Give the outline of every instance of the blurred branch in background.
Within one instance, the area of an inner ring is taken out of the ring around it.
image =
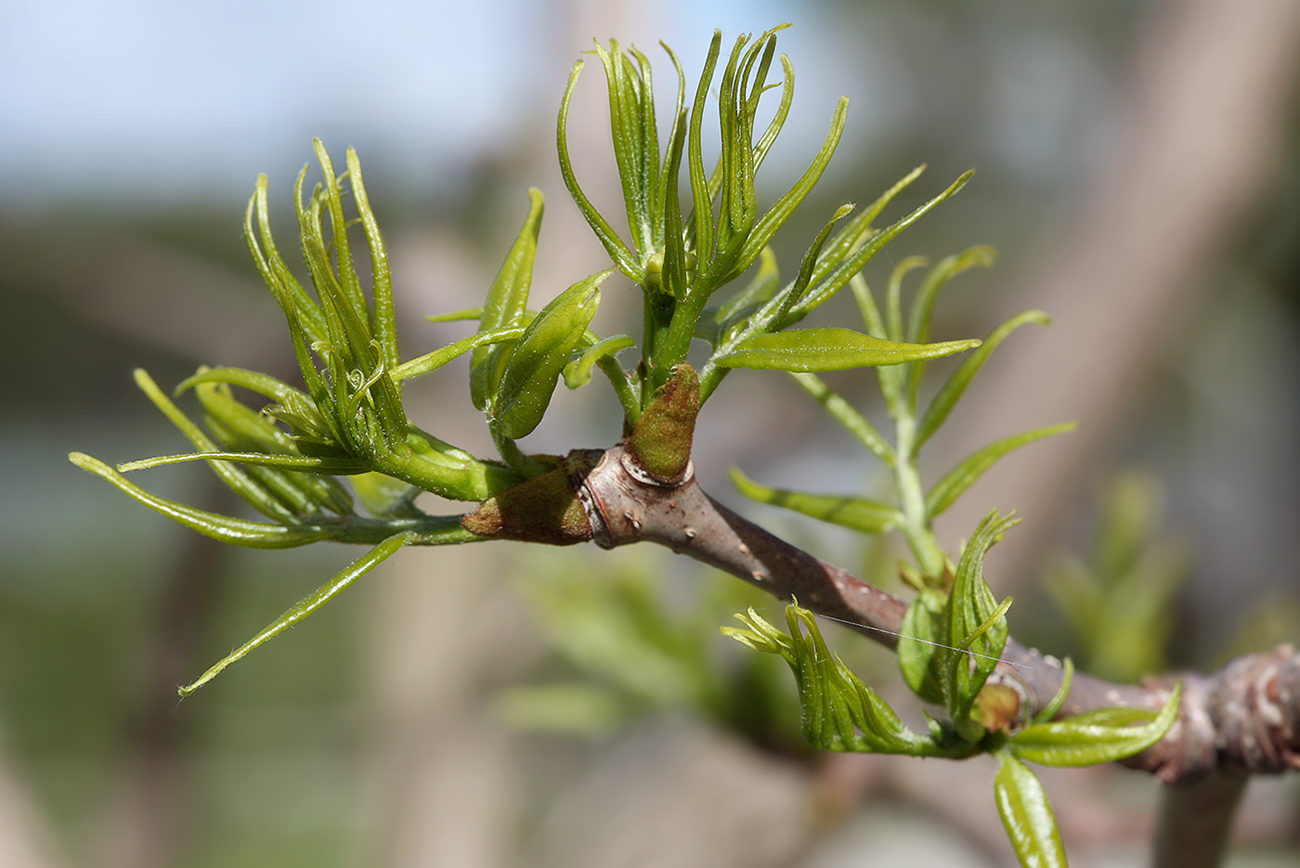
[[[6,282],[44,295],[77,316],[95,323],[99,328],[184,357],[196,364],[241,359],[241,363],[283,367],[287,359],[281,359],[282,317],[249,269],[224,269],[189,255],[118,232],[100,229],[73,230],[38,225],[0,227],[0,260],[6,268]],[[268,358],[268,349],[278,353]]]
[[[1054,252],[1028,274],[1013,304],[1050,310],[1053,328],[1011,343],[986,374],[980,411],[962,431],[961,442],[946,444],[958,455],[1005,432],[1063,420],[1079,420],[1079,431],[1029,450],[983,482],[982,490],[944,517],[945,528],[969,528],[988,503],[1015,504],[1025,525],[991,556],[990,573],[1002,593],[1027,579],[1061,525],[1098,456],[1114,438],[1115,427],[1152,378],[1152,370],[1168,340],[1188,321],[1224,254],[1229,251],[1276,169],[1293,115],[1295,84],[1300,75],[1300,5],[1288,0],[1193,0],[1159,4],[1147,24],[1133,63],[1133,84],[1117,132],[1119,142],[1112,160],[1083,185],[1088,190],[1080,214],[1061,229]]]

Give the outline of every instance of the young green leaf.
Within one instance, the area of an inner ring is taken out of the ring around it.
[[[367,242],[371,268],[371,283],[373,302],[373,326],[375,339],[383,355],[384,366],[390,369],[396,367],[400,361],[392,292],[392,282],[386,249],[365,189],[359,159],[354,148],[348,147],[346,154],[350,187]]]
[[[177,385],[173,391],[174,396],[179,396],[200,383],[223,383],[244,388],[276,401],[284,401],[296,395],[305,400],[310,400],[305,394],[271,375],[246,369],[229,367],[201,367],[198,371]]]
[[[296,523],[298,517],[261,484],[242,469],[225,461],[210,459],[209,466],[222,482],[253,508],[275,521],[288,524]],[[154,404],[202,453],[220,454],[220,448],[200,427],[186,416],[162,391],[143,369],[137,369],[134,373],[136,384]],[[137,463],[122,472],[156,465],[148,463]],[[165,458],[157,463],[171,463]],[[199,457],[210,458],[205,454]]]
[[[544,205],[541,190],[529,188],[529,210],[523,225],[489,290],[479,317],[479,334],[492,333],[523,326]],[[484,410],[492,400],[501,375],[500,363],[510,348],[495,343],[485,346],[475,346],[470,361],[470,383],[471,399],[476,409]]]
[[[337,453],[341,451],[335,440],[334,433],[312,397],[267,374],[238,368],[219,367],[215,368],[200,368],[198,372],[180,383],[173,392],[177,397],[189,389],[205,383],[223,383],[244,388],[276,402],[263,408],[264,415],[284,421],[290,427],[292,436],[301,450],[312,449]]]
[[[296,455],[270,454],[258,451],[244,452],[202,451],[202,452],[160,456],[123,463],[119,465],[119,470],[124,473],[195,461],[232,462],[276,468],[283,470],[298,471],[337,475],[347,475],[364,472],[368,466],[354,459]]]
[[[268,199],[268,177],[260,174],[245,213],[244,234],[255,264],[277,303],[289,319],[292,335],[302,334],[306,339],[302,343],[303,350],[310,343],[326,339],[327,333],[323,312],[298,281],[279,252],[270,227]],[[299,355],[300,366],[304,358]]]
[[[746,110],[745,90],[755,53],[767,45],[769,61],[775,42],[770,31],[756,40],[747,52],[742,52],[749,38],[747,33],[737,38],[718,87],[720,153],[715,174],[720,180],[715,253],[709,260],[700,264],[698,287],[703,292],[709,292],[723,281],[718,279],[727,272],[753,228],[758,208],[755,188],[752,145],[753,115]]]
[[[604,339],[583,351],[580,356],[567,364],[563,370],[566,386],[571,389],[577,389],[590,381],[593,367],[604,359],[611,358],[623,350],[635,346],[635,339],[627,335],[617,335]]]
[[[692,228],[695,248],[698,258],[703,261],[711,260],[715,251],[713,216],[713,204],[714,190],[712,182],[705,170],[702,153],[703,143],[703,122],[706,112],[706,103],[720,54],[722,31],[715,29],[697,86],[690,114],[686,146],[688,174],[692,194],[693,208]]]
[[[523,326],[491,330],[482,330],[439,349],[403,363],[392,369],[390,375],[395,382],[424,375],[440,368],[466,352],[493,349],[509,350],[508,345],[519,339],[526,330]],[[493,361],[489,355],[484,360],[481,370],[486,371],[492,367]],[[474,367],[471,361],[471,389],[473,389]]]
[[[949,377],[928,407],[918,427],[913,454],[917,453],[922,445],[939,429],[974,378],[994,351],[1009,334],[1022,325],[1029,323],[1048,324],[1050,320],[1045,313],[1035,310],[1029,310],[1014,316],[997,327],[983,342]]]
[[[872,228],[873,221],[896,196],[924,172],[925,166],[921,165],[915,168],[856,216],[838,232],[827,246],[819,260],[811,281],[813,285],[817,285],[848,256],[859,248],[878,232]]]
[[[830,653],[811,612],[791,603],[786,609],[788,636],[769,624],[751,608],[746,615],[736,615],[746,629],[722,627],[722,632],[753,649],[778,655],[785,659],[796,679],[803,713],[803,728],[806,739],[815,747],[827,750],[902,754],[917,756],[969,756],[972,751],[969,747],[941,745],[931,737],[913,733],[875,692],[861,682],[838,657]]]
[[[893,448],[870,422],[841,396],[830,389],[822,379],[811,373],[791,373],[792,378],[821,404],[834,419],[873,453],[888,467],[895,467],[896,456]]]
[[[897,648],[897,657],[900,669],[909,688],[924,702],[940,705],[944,702],[941,651],[949,651],[944,609],[947,601],[942,593],[931,589],[926,589],[919,592],[910,605],[904,619]]]
[[[751,335],[723,354],[713,357],[712,362],[720,367],[782,370],[796,372],[809,372],[843,370],[861,367],[899,364],[920,359],[942,357],[977,347],[980,342],[971,340],[924,344],[904,344],[885,340],[848,329],[838,328],[811,328]]]
[[[1009,600],[999,605],[983,576],[983,560],[988,551],[1017,520],[1012,516],[1000,517],[995,510],[981,521],[964,550],[958,564],[946,610],[948,644],[956,647],[941,650],[939,655],[944,661],[942,672],[945,702],[952,723],[965,737],[973,739],[980,735],[969,717],[976,698],[998,661],[1008,637],[1005,613]]]
[[[354,339],[372,331],[368,305],[354,265],[347,229],[349,221],[343,210],[341,179],[336,176],[332,162],[322,140],[316,137],[312,142],[324,183],[318,186],[306,207],[299,206],[300,225],[304,230],[304,247],[318,292],[322,293],[322,304],[326,307],[327,323],[331,305],[337,305],[342,313],[355,316],[355,321],[347,321],[347,327],[357,329]],[[331,238],[325,239],[322,219],[323,213],[328,213]],[[331,266],[330,256],[331,248],[335,265]]]
[[[197,386],[195,392],[205,411],[205,423],[226,452],[251,452],[291,456],[300,455],[296,442],[272,422],[269,417],[250,408],[235,400],[230,387],[223,383],[205,383]],[[305,518],[322,510],[331,510],[343,516],[352,512],[352,500],[344,487],[331,477],[314,473],[302,473],[263,465],[245,464],[242,470],[299,517]]]
[[[181,524],[220,542],[252,548],[286,548],[299,546],[331,538],[333,534],[328,528],[309,525],[283,525],[237,519],[179,504],[152,494],[130,482],[117,471],[100,461],[82,453],[74,452],[68,456],[73,464],[106,480],[136,501]]]
[[[659,170],[658,152],[659,148],[651,79],[648,61],[639,52],[631,57],[624,53],[616,40],[611,39],[608,51],[596,41],[594,51],[603,64],[606,75],[610,123],[613,146],[624,198],[628,225],[633,237],[633,245],[643,256],[654,248],[653,227],[655,221],[652,209]]]
[[[345,406],[349,395],[347,371],[369,367],[368,362],[378,362],[378,368],[383,366],[383,359],[371,359],[371,342],[374,337],[369,306],[353,266],[339,182],[323,145],[318,138],[314,144],[324,183],[316,186],[311,196],[305,201],[302,196],[306,173],[300,174],[295,193],[303,254],[324,314],[330,352],[326,359],[333,385],[334,399],[340,406]],[[327,213],[329,217],[328,239],[324,219]],[[368,379],[369,370],[361,375]]]
[[[1050,804],[1040,782],[1032,771],[1008,752],[1002,751],[997,753],[999,769],[995,777],[994,788],[997,805],[1010,840],[1024,868],[1066,868],[1067,861],[1060,835]]]
[[[1110,708],[1059,720],[1035,724],[1021,731],[1008,745],[1008,749],[1022,760],[1053,766],[1083,766],[1114,761],[1146,750],[1164,737],[1177,717],[1180,705],[1181,684],[1177,684],[1159,715],[1140,708]]]
[[[580,60],[575,63],[561,104],[557,125],[557,146],[562,177],[571,196],[593,232],[621,271],[636,283],[645,283],[645,274],[636,257],[607,221],[592,204],[581,188],[574,173],[567,142],[567,125],[570,102],[584,62]]]
[[[249,653],[306,617],[350,585],[358,578],[381,563],[413,539],[404,533],[390,537],[340,571],[334,578],[294,605],[250,640],[210,668],[197,680],[179,689],[179,695],[186,697],[213,679],[225,668],[241,659]]]
[[[685,100],[687,83],[685,74],[677,57],[670,47],[661,41],[660,45],[668,56],[676,72],[678,85],[674,107],[672,111],[673,123],[667,136],[668,148],[664,155],[651,211],[656,215],[664,215],[664,222],[655,226],[654,245],[682,244],[685,236],[679,198],[679,175],[684,153],[689,119],[685,106]],[[642,76],[647,79],[651,77],[650,64],[640,52],[635,51],[643,69]]]
[[[941,193],[885,229],[872,235],[868,240],[846,253],[833,270],[821,281],[815,284],[802,301],[791,313],[795,316],[805,315],[832,297],[841,289],[891,240],[939,204],[956,194],[972,177],[973,172],[967,171]]]
[[[431,314],[423,316],[426,322],[436,323],[470,321],[476,321],[482,318],[483,312],[483,307],[469,307],[441,314]]]
[[[754,226],[725,274],[717,280],[717,286],[742,274],[768,244],[779,228],[785,224],[821,178],[837,147],[842,133],[847,113],[848,98],[841,97],[833,114],[830,128],[821,148],[804,174],[772,207]]]
[[[662,239],[662,262],[658,276],[658,289],[671,298],[681,300],[691,293],[691,274],[696,264],[696,254],[687,249],[678,185],[686,131],[686,114],[681,109],[673,126],[665,162],[662,183],[666,184],[666,191],[657,195],[657,200],[661,195],[663,203],[657,206],[664,219],[655,223],[653,235],[657,244]],[[647,269],[648,290],[653,294],[654,275],[648,264]],[[654,264],[657,254],[650,256],[650,265]]]
[[[1073,422],[1050,426],[1005,438],[978,450],[966,458],[934,485],[926,495],[926,507],[928,515],[935,517],[942,513],[1004,455],[1024,445],[1046,437],[1073,430],[1076,426]]]
[[[783,70],[782,89],[781,100],[767,129],[759,142],[755,145],[754,154],[755,172],[760,168],[768,152],[778,136],[787,118],[793,101],[794,83],[794,72],[792,63],[786,55],[782,54],[780,58]],[[774,28],[774,32],[784,28]]]
[[[823,521],[840,525],[865,533],[880,533],[900,523],[903,517],[894,506],[862,498],[821,495],[771,488],[750,480],[739,469],[733,468],[730,474],[733,483],[742,494],[761,503],[783,507]]]
[[[513,440],[530,434],[541,421],[562,371],[574,351],[583,340],[588,325],[594,316],[600,299],[599,285],[612,273],[611,269],[579,281],[547,305],[529,325],[508,357],[497,394],[489,411],[489,420],[504,437]]]
[[[835,225],[853,210],[852,204],[846,204],[838,208],[816,237],[805,254],[795,280],[779,294],[768,319],[773,327],[769,329],[774,331],[787,325],[790,311],[806,292],[821,252]]]

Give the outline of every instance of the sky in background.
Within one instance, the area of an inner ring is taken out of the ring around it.
[[[647,48],[660,36],[676,48],[690,76],[699,68],[711,29],[722,26],[728,44],[737,33],[787,20],[797,23],[780,44],[795,59],[807,125],[796,114],[785,138],[819,142],[834,101],[848,80],[879,80],[879,76],[846,75],[871,64],[870,45],[838,46],[819,6],[764,0],[673,0],[639,7],[550,0],[491,0],[487,2],[380,0],[364,5],[336,0],[234,0],[220,4],[175,3],[162,0],[48,0],[38,3],[3,0],[0,35],[0,200],[7,211],[62,200],[120,196],[146,200],[227,191],[243,195],[259,171],[282,177],[307,160],[312,135],[324,136],[333,151],[351,143],[424,186],[476,158],[503,151],[516,123],[553,115],[569,65],[594,35],[616,35]],[[884,103],[855,101],[854,116],[860,136]]]

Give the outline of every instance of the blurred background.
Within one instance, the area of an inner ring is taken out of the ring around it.
[[[798,72],[795,108],[764,172],[769,202],[800,173],[820,143],[839,95],[853,101],[837,159],[776,250],[787,272],[830,212],[843,201],[867,202],[920,162],[929,168],[886,216],[904,214],[973,166],[978,175],[959,196],[896,240],[867,272],[875,286],[908,254],[938,258],[979,243],[999,248],[997,268],[961,276],[939,307],[938,338],[977,336],[1026,306],[1048,310],[1055,324],[1011,338],[933,447],[933,474],[988,440],[1040,425],[1078,419],[1080,430],[1013,454],[943,519],[940,539],[952,549],[995,506],[1025,518],[989,560],[994,591],[1017,596],[1011,628],[1021,639],[1120,679],[1178,666],[1212,669],[1233,654],[1300,639],[1297,303],[1300,299],[1299,5],[1286,0],[972,0],[672,0],[648,5],[584,0],[194,3],[0,1],[0,352],[5,376],[0,427],[0,865],[10,868],[216,866],[697,866],[1008,865],[1010,857],[991,799],[989,766],[809,754],[800,748],[788,675],[731,650],[716,628],[750,603],[772,620],[781,608],[661,551],[584,552],[491,547],[403,552],[320,613],[182,703],[174,692],[358,554],[336,548],[254,553],[217,547],[151,513],[66,463],[74,448],[111,462],[185,450],[186,444],[131,385],[138,365],[167,387],[205,363],[293,371],[280,318],[250,264],[239,226],[257,173],[268,173],[284,250],[292,250],[291,185],[320,135],[337,161],[356,145],[392,257],[407,356],[467,333],[421,317],[477,304],[523,216],[529,184],[548,196],[533,296],[542,300],[606,263],[560,183],[554,156],[554,117],[571,64],[597,38],[637,44],[658,64],[661,102],[674,92],[660,38],[696,76],[715,26],[726,40],[790,20],[779,42]],[[879,471],[787,381],[740,372],[705,409],[695,461],[709,491],[813,551],[894,588],[899,550],[741,502],[725,478],[733,464],[765,483],[853,495],[880,486]],[[1044,775],[1075,865],[1143,865],[1157,796],[1152,780],[1109,768]],[[1238,824],[1237,866],[1293,865],[1300,832],[1296,781],[1255,781]],[[598,204],[617,202],[599,65],[587,64],[569,135],[581,180]],[[526,448],[554,452],[617,440],[617,414],[599,386],[564,396]],[[423,427],[485,455],[487,431],[469,407],[461,366],[409,390]],[[188,465],[140,477],[150,490],[217,510],[234,508],[205,469]],[[891,658],[839,637],[836,645],[873,684],[897,683]],[[640,302],[610,284],[598,330],[625,331]],[[834,384],[870,410],[871,376],[836,378]],[[828,306],[823,321],[843,321],[852,308]]]

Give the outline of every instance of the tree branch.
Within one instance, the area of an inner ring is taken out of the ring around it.
[[[585,451],[568,463],[576,471],[573,481],[590,522],[594,541],[606,549],[645,541],[659,544],[752,583],[781,600],[795,598],[808,609],[842,622],[891,649],[896,647],[908,604],[773,535],[714,501],[698,486],[691,466],[679,483],[659,483],[645,473],[622,445],[601,452]],[[1190,784],[1216,773],[1271,774],[1300,769],[1300,655],[1287,645],[1272,651],[1240,657],[1210,676],[1188,673],[1166,676],[1139,686],[1116,684],[1078,673],[1061,715],[1074,715],[1108,707],[1128,706],[1158,709],[1165,703],[1176,680],[1184,683],[1181,715],[1163,741],[1124,762],[1127,766],[1153,774],[1165,784]],[[990,682],[1012,687],[1020,702],[1008,722],[1012,728],[1025,724],[1045,708],[1062,683],[1062,667],[1058,660],[1010,640]]]
[[[1161,809],[1155,849],[1154,868],[1214,868],[1226,846],[1231,828],[1231,821],[1250,776],[1241,770],[1223,770],[1193,784],[1167,787]]]

